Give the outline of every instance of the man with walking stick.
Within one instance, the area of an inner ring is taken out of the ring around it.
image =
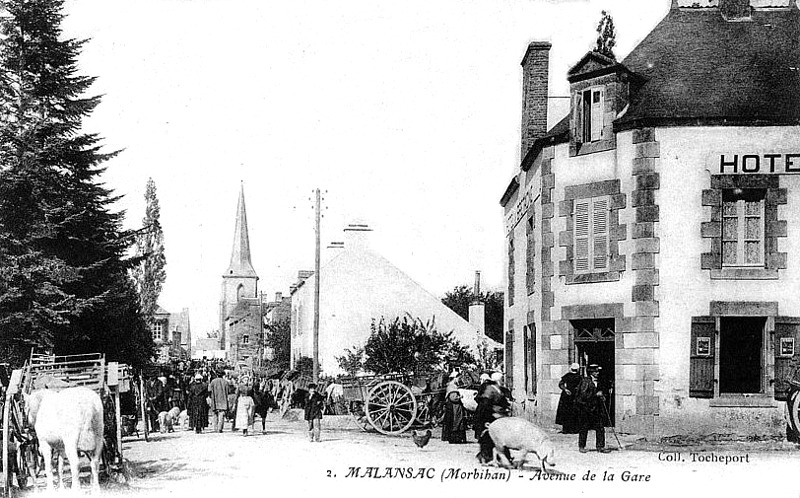
[[[605,453],[611,452],[605,445],[605,425],[609,422],[605,402],[606,396],[598,382],[600,366],[593,364],[588,367],[588,377],[582,378],[578,386],[575,401],[576,414],[579,436],[578,441],[579,451],[583,453],[587,452],[586,445],[589,430],[594,430],[596,434],[596,448],[598,452]]]

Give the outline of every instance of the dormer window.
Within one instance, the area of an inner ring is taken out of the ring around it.
[[[629,95],[630,81],[636,76],[612,58],[598,52],[589,52],[567,73],[570,84],[571,102],[570,129],[570,155],[574,156],[612,150],[616,147],[616,137],[613,126],[614,121],[627,104]]]

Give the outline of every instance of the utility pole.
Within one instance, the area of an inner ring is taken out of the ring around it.
[[[319,330],[320,308],[320,237],[321,205],[321,193],[318,187],[315,191],[315,266],[314,275],[315,279],[314,298],[313,346],[313,382],[318,382],[319,376]]]

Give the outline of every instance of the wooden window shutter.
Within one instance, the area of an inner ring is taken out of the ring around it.
[[[575,200],[574,215],[574,267],[575,273],[585,273],[590,271],[589,249],[590,235],[590,211],[589,207],[591,199]]]
[[[529,348],[529,326],[523,326],[523,336],[522,334],[523,342],[523,385],[527,393],[529,389],[529,353],[528,355]]]
[[[537,373],[536,350],[536,327],[534,323],[530,323],[527,328],[528,336],[526,354],[528,357],[528,383],[527,390],[531,398],[537,393]]]
[[[601,270],[606,270],[608,266],[608,241],[609,237],[608,230],[608,224],[609,205],[608,198],[593,199],[592,222],[592,268],[594,271]]]
[[[714,394],[715,343],[716,329],[714,317],[693,317],[691,326],[690,363],[690,377],[689,396],[699,398],[713,398]]]
[[[505,372],[506,386],[509,390],[513,390],[513,374],[514,340],[514,333],[513,328],[506,333],[505,348]]]
[[[575,93],[573,100],[573,136],[575,142],[583,142],[582,103],[581,92],[579,91]]]
[[[774,396],[776,400],[783,401],[787,399],[790,385],[788,381],[794,373],[794,369],[800,359],[800,351],[797,350],[800,345],[800,318],[794,317],[776,317],[775,321],[774,348],[775,361]]]

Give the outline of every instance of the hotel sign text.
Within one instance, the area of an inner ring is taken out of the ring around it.
[[[530,206],[535,200],[533,196],[533,186],[531,185],[522,196],[506,217],[506,232],[507,234],[511,232],[528,212]]]
[[[719,153],[710,155],[707,164],[709,171],[713,174],[800,174],[800,153],[777,153],[747,154]]]

